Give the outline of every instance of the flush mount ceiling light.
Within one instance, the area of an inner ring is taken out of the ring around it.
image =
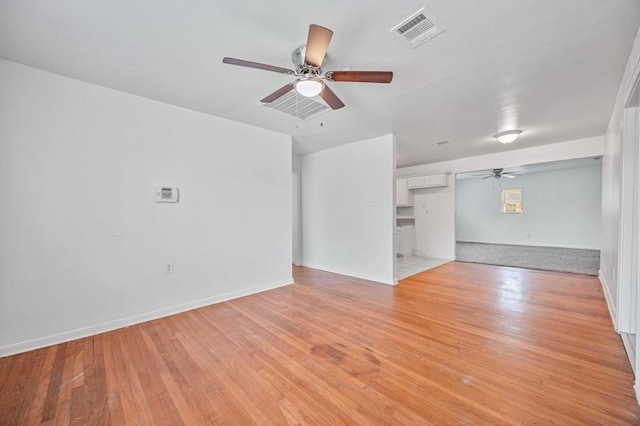
[[[521,130],[508,130],[506,131],[500,132],[498,133],[494,136],[500,143],[507,144],[514,142],[522,132]]]
[[[316,96],[321,93],[324,86],[320,79],[316,77],[311,77],[306,79],[301,79],[295,83],[295,87],[298,93],[304,96],[308,97],[312,97]]]

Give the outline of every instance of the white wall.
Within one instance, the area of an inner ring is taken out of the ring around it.
[[[603,222],[600,278],[603,282],[609,305],[615,324],[617,317],[618,283],[617,271],[620,241],[619,234],[621,208],[622,168],[623,163],[621,158],[622,144],[622,121],[624,104],[633,89],[633,83],[640,67],[640,34],[635,41],[625,71],[607,130],[604,136],[605,144],[605,154],[603,158],[602,209]]]
[[[638,298],[638,282],[632,280],[638,269],[637,249],[638,245],[638,232],[637,223],[632,223],[638,216],[637,206],[640,187],[637,174],[639,145],[637,137],[637,129],[626,128],[627,136],[623,141],[623,117],[627,118],[625,124],[633,123],[637,127],[637,116],[629,120],[631,114],[637,114],[637,110],[625,112],[625,103],[637,107],[638,103],[637,99],[631,100],[632,94],[637,91],[634,85],[640,74],[640,31],[634,43],[624,74],[605,135],[605,154],[603,158],[602,207],[603,220],[600,277],[614,325],[619,330],[630,360],[636,374],[635,387],[637,396],[640,397],[640,341],[635,334],[640,327],[638,311],[640,304]],[[625,269],[619,270],[619,265]]]
[[[520,175],[513,179],[466,179],[457,181],[456,202],[456,237],[458,241],[575,248],[599,250],[600,246],[601,164],[594,162],[594,166],[544,171]],[[509,188],[523,188],[523,214],[505,214],[500,211],[501,190]]]
[[[406,176],[427,174],[450,173],[450,186],[436,190],[419,190],[414,193],[414,211],[416,226],[416,248],[429,256],[445,259],[455,259],[455,177],[455,173],[494,168],[507,168],[527,164],[531,164],[601,155],[603,154],[603,138],[595,137],[530,148],[515,150],[510,150],[502,153],[479,156],[397,169],[397,176]]]
[[[301,156],[293,154],[292,155],[292,170],[294,171],[301,170],[302,160]]]
[[[454,259],[455,255],[455,195],[454,191],[455,175],[449,174],[447,178],[450,186],[439,188],[430,188],[413,190],[414,204],[415,232],[416,250],[425,256],[442,259]]]
[[[392,135],[361,141],[302,156],[302,188],[303,264],[309,267],[390,284],[394,283],[394,215],[395,209],[394,186],[395,143]]]
[[[600,276],[614,321],[613,325],[617,327],[617,276],[618,251],[619,237],[618,233],[620,209],[620,171],[621,163],[620,159],[621,141],[620,123],[622,112],[622,103],[617,100],[605,137],[605,154],[603,158],[602,197],[602,229],[600,267]]]
[[[291,137],[81,82],[6,61],[0,61],[0,200],[0,356],[83,336],[291,282]],[[160,185],[177,185],[181,191],[179,204],[158,204],[153,201],[153,187]],[[162,274],[165,259],[175,261],[175,274]]]

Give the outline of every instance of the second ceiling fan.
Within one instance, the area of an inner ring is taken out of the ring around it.
[[[319,96],[334,110],[341,108],[345,106],[335,93],[327,86],[326,81],[345,82],[390,83],[393,77],[393,73],[389,71],[328,71],[323,74],[322,66],[324,61],[327,49],[333,35],[332,31],[319,25],[311,24],[309,30],[306,44],[294,50],[292,57],[295,70],[235,58],[223,57],[223,63],[259,69],[296,76],[296,80],[284,86],[262,99],[263,104],[273,102],[295,88],[301,94],[308,97]]]
[[[495,169],[491,169],[491,172],[486,174],[482,174],[472,175],[475,177],[482,177],[482,179],[486,179],[490,178],[499,179],[503,177],[511,179],[516,178],[516,175],[512,172],[513,173],[504,172],[504,168],[493,168]]]

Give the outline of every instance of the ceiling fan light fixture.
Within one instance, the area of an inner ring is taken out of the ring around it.
[[[298,95],[308,98],[320,97],[324,103],[333,110],[342,109],[345,105],[323,80],[332,81],[374,83],[390,83],[393,78],[393,71],[354,71],[350,70],[336,71],[329,71],[323,74],[322,66],[326,57],[327,49],[333,34],[333,30],[314,24],[310,24],[306,44],[294,50],[292,57],[292,61],[295,66],[295,71],[287,68],[229,57],[223,57],[223,63],[296,76],[297,80],[289,83],[260,100],[264,104],[271,104],[286,97],[293,98],[289,95],[294,95],[296,100],[302,99]]]
[[[508,144],[514,142],[519,136],[522,132],[521,130],[509,130],[501,132],[500,132],[493,136],[501,143],[506,144]]]
[[[313,97],[319,95],[324,88],[324,84],[317,78],[309,78],[307,79],[302,79],[296,82],[295,87],[298,93],[306,97]]]

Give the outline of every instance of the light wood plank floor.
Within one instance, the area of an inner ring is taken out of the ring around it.
[[[620,340],[613,330],[597,277],[453,262],[406,279],[394,287],[304,268],[293,269],[297,284],[84,339],[0,359],[0,425],[41,424],[257,424],[422,424],[544,424],[640,424],[640,409],[633,395],[633,377]]]

